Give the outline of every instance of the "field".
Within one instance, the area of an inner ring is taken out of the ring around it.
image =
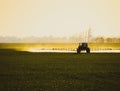
[[[35,49],[48,49],[63,50],[76,50],[77,46],[78,48],[79,43],[0,43],[0,48],[17,49],[15,50],[18,50],[27,51]],[[89,43],[89,46],[91,50],[111,50],[109,49],[114,50],[120,50],[120,43]]]
[[[87,54],[61,53],[36,53],[22,52],[11,50],[1,49],[0,52],[0,91],[120,91],[120,53],[116,53],[114,54],[110,53],[106,54],[101,54],[97,53]]]

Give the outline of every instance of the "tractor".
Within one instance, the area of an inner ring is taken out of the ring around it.
[[[80,43],[77,49],[77,53],[80,54],[82,50],[83,51],[86,50],[86,53],[90,53],[90,48],[88,47],[88,43],[82,43],[81,45]]]

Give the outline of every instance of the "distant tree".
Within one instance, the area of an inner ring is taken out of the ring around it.
[[[112,38],[106,38],[106,42],[108,43],[112,43]]]
[[[120,43],[120,38],[118,38],[118,43]]]
[[[104,38],[102,37],[98,37],[93,40],[97,43],[104,43]]]

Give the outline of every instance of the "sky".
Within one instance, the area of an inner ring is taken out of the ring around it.
[[[96,36],[113,37],[120,37],[120,0],[0,0],[0,36],[10,36],[23,37],[34,36],[38,37],[43,36],[51,36],[68,37],[72,35],[81,33],[81,31],[87,31],[90,27],[92,30],[92,36]]]

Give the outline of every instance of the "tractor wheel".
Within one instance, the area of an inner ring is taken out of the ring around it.
[[[87,48],[86,51],[88,53],[90,53],[90,48]]]
[[[77,49],[77,54],[80,54],[80,49]]]
[[[77,49],[77,54],[79,54],[79,49]]]
[[[81,52],[81,48],[79,51],[79,55]]]

